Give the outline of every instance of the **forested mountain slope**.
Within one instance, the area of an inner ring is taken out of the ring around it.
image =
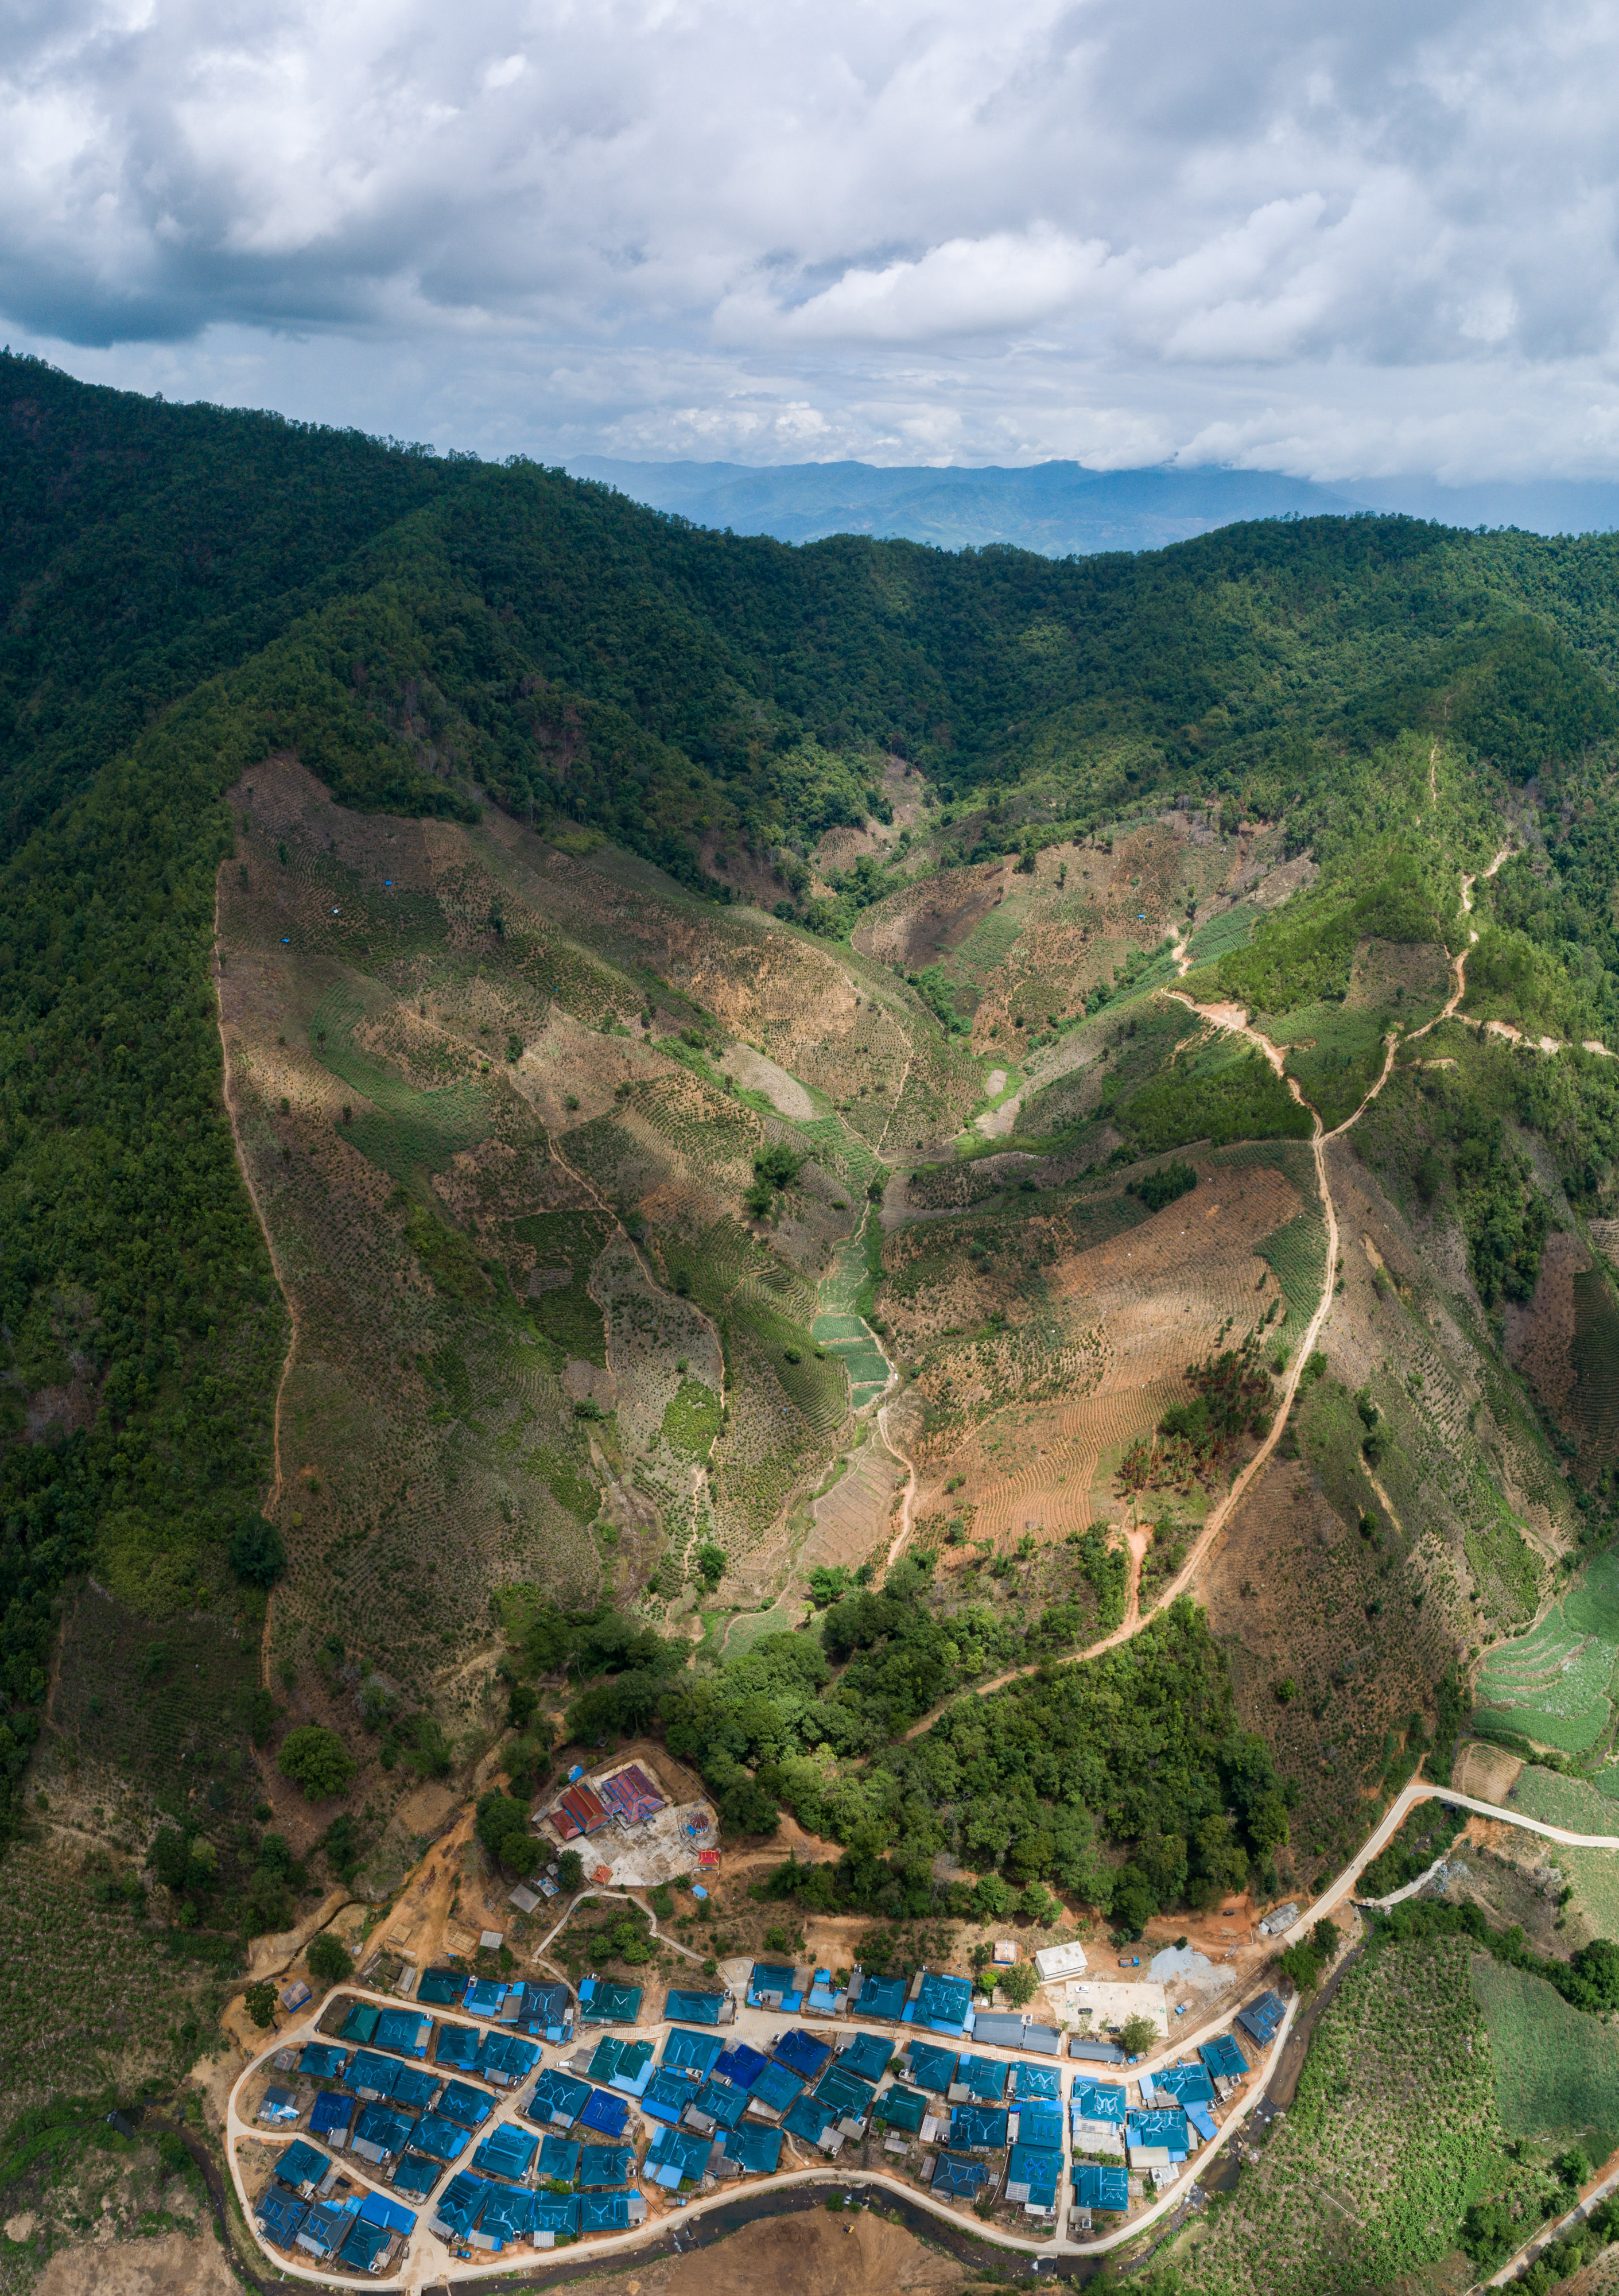
[[[844,539],[800,549],[699,530],[563,476],[94,390],[12,358],[1,363],[0,1267],[4,1269],[4,1751],[14,1823],[25,1780],[144,1834],[159,1803],[210,1849],[169,1877],[193,1924],[234,1934],[285,1916],[296,1894],[255,1828],[383,1886],[415,1853],[414,1785],[501,1726],[491,1668],[576,1669],[592,1736],[654,1724],[707,1763],[733,1825],[766,1826],[781,1807],[852,1851],[845,1888],[870,1905],[931,1905],[936,1858],[1056,1884],[1126,1921],[1232,1884],[1309,1879],[1423,1743],[1450,1743],[1484,1652],[1528,1627],[1607,1524],[1619,1414],[1612,1410],[1619,972],[1611,831],[1618,547],[1367,518],[1239,526],[1156,555],[1066,561]],[[290,1726],[335,1726],[358,1768],[317,1818],[274,1767]],[[916,1726],[947,1695],[1118,1634],[1104,1658]],[[1582,1760],[1609,1743],[1611,1670],[1585,1700]],[[578,1626],[606,1602],[634,1620],[617,1644]],[[1149,1746],[1171,1710],[1183,1742],[1167,1771]],[[1031,1730],[1071,1759],[1018,1768]]]

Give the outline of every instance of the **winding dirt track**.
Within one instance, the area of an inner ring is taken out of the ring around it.
[[[1304,1372],[1333,1302],[1338,1253],[1339,1232],[1327,1168],[1325,1144],[1346,1134],[1377,1099],[1394,1071],[1397,1050],[1454,1015],[1465,994],[1466,947],[1452,960],[1453,988],[1441,1013],[1408,1036],[1395,1030],[1386,1037],[1383,1070],[1351,1116],[1329,1131],[1285,1066],[1286,1052],[1251,1023],[1244,1008],[1234,1005],[1202,1005],[1181,988],[1165,988],[1157,993],[1182,1004],[1205,1024],[1239,1037],[1255,1047],[1312,1120],[1312,1148],[1327,1232],[1327,1249],[1321,1296],[1288,1369],[1268,1434],[1209,1514],[1182,1568],[1149,1611],[1141,1612],[1134,1594],[1139,1571],[1132,1567],[1131,1608],[1120,1626],[1077,1654],[1078,1659],[1093,1657],[1132,1639],[1154,1616],[1190,1587],[1213,1545],[1270,1459],[1284,1429]],[[1040,1670],[1042,1660],[1010,1669],[972,1687],[970,1694],[982,1696]],[[931,1708],[905,1734],[914,1738],[929,1729],[961,1692]],[[1179,977],[1191,969],[1184,936],[1173,949]],[[1462,877],[1460,904],[1463,916],[1471,913],[1474,876]],[[1505,843],[1482,874],[1492,878],[1514,849]]]

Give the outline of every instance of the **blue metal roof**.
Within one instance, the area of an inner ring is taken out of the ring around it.
[[[316,2096],[310,2121],[311,2135],[331,2135],[347,2128],[356,2109],[355,2099],[325,2091]]]
[[[504,1984],[493,1980],[475,1978],[467,1987],[463,2005],[470,2014],[481,2017],[495,2018],[503,2004],[505,1992]]]
[[[275,2173],[279,2180],[296,2190],[310,2185],[317,2184],[324,2177],[331,2164],[327,2156],[300,2138],[294,2141],[277,2159]]]
[[[588,2102],[577,2116],[579,2124],[609,2136],[617,2136],[622,2133],[627,2122],[629,2108],[626,2099],[608,2090],[593,2089]]]
[[[749,2125],[727,2133],[724,2144],[726,2157],[734,2161],[748,2173],[774,2174],[779,2166],[783,2136],[779,2128],[766,2128]]]
[[[1214,2101],[1214,2090],[1208,2072],[1201,2063],[1179,2062],[1161,2069],[1150,2077],[1156,2103],[1165,2103],[1169,2096],[1181,2105],[1208,2104]]]
[[[1055,2207],[1057,2193],[1062,2179],[1063,2158],[1059,2151],[1020,2142],[1012,2146],[1009,2157],[1007,2181],[1008,2197],[1021,2197],[1030,2205],[1049,2208]],[[1027,2188],[1020,2196],[1012,2191],[1013,2186]]]
[[[444,2024],[439,2027],[436,2060],[438,2064],[460,2070],[470,2070],[475,2066],[479,2043],[479,2034],[476,2028]]]
[[[554,2067],[542,2069],[526,2110],[528,2119],[543,2125],[553,2121],[564,2114],[568,2124],[575,2120],[593,2095],[589,2084]]]
[[[976,2101],[998,2103],[1004,2097],[1009,2069],[1003,2062],[963,2053],[958,2060],[955,2077],[957,2083],[967,2087]]]
[[[677,2122],[696,2095],[696,2085],[684,2074],[661,2066],[654,2074],[640,2101],[642,2114],[657,2121]],[[740,2092],[729,2091],[744,2104],[746,2101]]]
[[[407,2237],[413,2234],[418,2220],[416,2214],[382,2194],[374,2192],[368,2194],[362,2203],[359,2213],[362,2221],[381,2225]]]
[[[532,2194],[519,2188],[491,2187],[478,2218],[478,2231],[487,2236],[503,2242],[526,2238],[532,2223]]]
[[[724,2051],[724,2045],[715,2033],[676,2026],[668,2032],[664,2044],[660,2062],[664,2067],[703,2076],[708,2073]]]
[[[536,2231],[549,2231],[554,2234],[576,2234],[580,2227],[581,2205],[578,2194],[559,2195],[538,2193],[532,2195],[532,2226]]]
[[[850,2046],[838,2049],[836,2061],[838,2065],[865,2079],[876,2081],[885,2073],[895,2053],[894,2044],[888,2037],[859,2031]]]
[[[424,2056],[433,2021],[415,2008],[399,2008],[382,2011],[372,2038],[372,2046],[416,2058]]]
[[[338,2262],[354,2271],[369,2273],[389,2243],[390,2233],[385,2226],[356,2218],[338,2252]]]
[[[669,2126],[659,2128],[646,2158],[649,2169],[675,2170],[676,2183],[683,2177],[699,2178],[707,2162],[711,2139],[695,2132]]]
[[[355,2144],[368,2143],[388,2153],[401,2151],[409,2137],[413,2124],[410,2119],[398,2113],[385,2103],[374,2102],[364,2106],[356,2125],[354,2138]]]
[[[779,2112],[785,2112],[801,2092],[802,2083],[782,2064],[769,2064],[763,2069],[750,2085],[748,2094],[762,2105]]]
[[[437,2114],[428,2114],[418,2121],[412,2141],[413,2148],[447,2163],[455,2161],[467,2145],[469,2138],[465,2130]]]
[[[347,2078],[348,2086],[356,2090],[370,2090],[380,2097],[389,2097],[405,2067],[397,2060],[363,2049],[356,2052]]]
[[[1209,2109],[1202,2103],[1189,2103],[1186,2108],[1189,2121],[1206,2143],[1213,2140],[1217,2133],[1217,2126]]]
[[[634,2173],[635,2157],[633,2144],[588,2144],[583,2147],[577,2178],[581,2188],[602,2189],[625,2185],[629,2182]]]
[[[406,2064],[400,2067],[398,2078],[394,2086],[390,2100],[397,2108],[418,2111],[428,2107],[438,2093],[440,2083],[437,2071],[424,2067]]]
[[[847,2116],[863,2120],[870,2112],[875,2092],[874,2084],[861,2079],[840,2064],[835,2063],[828,2067],[816,2088],[817,2096],[832,2106],[838,2117]]]
[[[968,2149],[1002,2149],[1008,2142],[1008,2114],[1005,2109],[976,2104],[957,2104],[952,2108],[949,2140],[952,2145]]]
[[[540,2060],[542,2052],[538,2044],[509,2030],[491,2030],[485,2037],[475,2068],[479,2077],[495,2081],[498,2085],[512,2086],[521,2081]]]
[[[681,1988],[671,1988],[666,1997],[665,2013],[666,2019],[698,2025],[717,2025],[727,1997],[721,1993],[702,1992]]]
[[[932,2029],[960,2033],[968,2030],[971,2015],[971,1985],[967,1980],[929,1971],[923,1978],[916,2003],[916,2022]]]
[[[490,2117],[493,2109],[490,2099],[480,2091],[463,2082],[452,2081],[446,2086],[437,2107],[437,2114],[469,2128],[476,2128]]]
[[[1267,2047],[1273,2039],[1285,2016],[1284,2005],[1273,1991],[1268,1990],[1237,2013],[1235,2022],[1249,2034],[1263,2047]]]
[[[880,2091],[876,2101],[876,2113],[894,2128],[914,2133],[919,2132],[928,2111],[927,2100],[920,2092],[895,2083]]]
[[[1247,2071],[1246,2060],[1231,2035],[1222,2033],[1199,2048],[1198,2054],[1211,2076],[1239,2080],[1245,2079]]]
[[[1062,2146],[1065,2136],[1063,2113],[1060,2103],[1033,2102],[1018,2108],[1019,2126],[1018,2137],[1020,2143],[1047,2148]]]
[[[1076,2202],[1083,2207],[1127,2213],[1129,2205],[1128,2172],[1123,2164],[1079,2162],[1074,2166],[1074,2183]]]
[[[806,2139],[809,2143],[817,2144],[822,2134],[834,2118],[831,2107],[805,2093],[797,2100],[784,2116],[782,2126],[788,2130]]]
[[[451,2179],[432,2211],[432,2220],[435,2226],[444,2226],[453,2235],[462,2235],[470,2229],[491,2188],[481,2179],[462,2170]]]
[[[259,2220],[267,2238],[278,2245],[290,2246],[308,2213],[307,2204],[295,2194],[273,2182],[254,2204],[254,2214]]]
[[[1124,2086],[1085,2078],[1076,2078],[1072,2088],[1070,2102],[1072,2118],[1123,2127],[1126,2099]]]
[[[773,2052],[775,2059],[804,2079],[813,2080],[828,2062],[832,2053],[829,2045],[802,2029],[791,2029],[776,2041]]]
[[[723,2128],[729,2129],[736,2128],[741,2120],[748,2103],[748,2093],[722,2081],[711,2079],[703,2085],[689,2101]]]
[[[1060,2075],[1057,2066],[1020,2063],[1016,2068],[1015,2096],[1019,2105],[1031,2102],[1058,2100],[1060,2095]]]
[[[723,2052],[710,2070],[745,2088],[750,2088],[770,2060],[744,2041],[733,2041]]]
[[[430,2006],[446,2006],[462,2000],[468,1981],[464,1972],[430,1968],[423,1972],[418,1986],[416,1999]]]
[[[908,1989],[907,1980],[898,1976],[879,1976],[868,1973],[864,1975],[857,2005],[857,2013],[863,2016],[898,2022],[903,2017]]]
[[[620,2023],[634,2024],[638,2016],[643,1988],[610,1983],[596,1978],[588,1978],[579,1986],[580,2014],[584,2022]]]
[[[627,2229],[631,2222],[629,2193],[622,2191],[585,2193],[579,2197],[579,2229],[581,2234]]]
[[[910,2079],[918,2087],[943,2094],[954,2079],[956,2053],[934,2045],[912,2040],[906,2054]]]
[[[538,2148],[538,2137],[511,2123],[503,2123],[477,2146],[473,2158],[474,2168],[486,2173],[519,2180],[526,2175]]]
[[[348,2053],[334,2044],[317,2043],[306,2044],[301,2052],[298,2069],[300,2073],[315,2078],[333,2079],[341,2077]]]
[[[548,2134],[542,2139],[538,2161],[538,2174],[545,2178],[572,2184],[576,2177],[582,2150],[579,2141]]]
[[[443,2172],[444,2162],[408,2152],[398,2165],[394,2177],[394,2190],[408,2193],[412,2197],[423,2198],[430,2192]]]
[[[950,2195],[972,2195],[985,2180],[987,2172],[983,2164],[975,2161],[957,2158],[948,2153],[940,2153],[936,2161],[932,2183],[933,2190]]]
[[[1188,2152],[1186,2114],[1177,2108],[1156,2108],[1126,2113],[1125,2140],[1128,2146],[1163,2147],[1184,2159]]]

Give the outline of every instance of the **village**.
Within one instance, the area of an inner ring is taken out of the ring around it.
[[[1018,1942],[1002,1939],[977,1980],[929,1967],[898,1972],[755,1959],[696,1964],[691,1984],[644,1986],[585,1973],[480,1974],[503,1940],[495,1930],[418,1965],[409,1908],[355,1973],[318,2000],[300,1980],[280,1995],[289,2021],[236,2082],[230,2105],[231,2161],[240,2199],[264,2249],[280,2262],[326,2279],[418,2285],[423,2276],[512,2263],[576,2243],[621,2240],[708,2195],[815,2170],[879,2176],[975,2226],[1028,2244],[1107,2242],[1195,2180],[1198,2159],[1247,2108],[1288,2015],[1267,1987],[1224,2014],[1168,2031],[1190,2008],[1129,1955],[1122,1971],[1095,1969],[1077,1940],[1036,1948],[1032,1962],[1046,2011],[999,2005],[993,1980],[1018,1961]],[[591,1863],[581,1895],[682,1886],[700,1905],[721,1862],[715,1818],[707,1804],[682,1801],[641,1762],[621,1762],[588,1779],[579,1769],[536,1812],[537,1870],[508,1895],[514,1917],[567,1903],[559,1877],[568,1850]],[[1185,1964],[1172,1948],[1157,1966]]]

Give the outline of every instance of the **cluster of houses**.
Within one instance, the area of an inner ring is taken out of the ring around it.
[[[1248,2073],[1245,2055],[1229,2033],[1129,2087],[1086,2067],[1074,2080],[1065,2120],[1057,2030],[976,2006],[969,1980],[926,1971],[908,1979],[856,1973],[851,1981],[760,1963],[746,1988],[750,2005],[786,2014],[857,2015],[890,2031],[790,2022],[758,2046],[734,2034],[737,2004],[728,1992],[672,1989],[664,2006],[662,2041],[635,2036],[642,1989],[590,1976],[578,1987],[578,2046],[566,1987],[481,1980],[455,1971],[427,1970],[413,2004],[383,2007],[340,1996],[323,2019],[320,2036],[284,2059],[315,2091],[307,2122],[292,2092],[271,2084],[258,2108],[260,2124],[296,2135],[254,2210],[272,2246],[356,2271],[388,2271],[423,2209],[433,2232],[466,2257],[625,2230],[645,2220],[648,2188],[672,2200],[779,2169],[787,2139],[835,2159],[846,2143],[876,2137],[943,2199],[1011,2205],[1039,2222],[1054,2223],[1071,2173],[1075,2224],[1087,2229],[1097,2211],[1126,2212],[1150,2177],[1158,2189],[1216,2132],[1215,2112]],[[1263,2046],[1280,2021],[1281,2003],[1268,1994],[1237,2020]],[[1124,2070],[1117,2046],[1075,2036],[1071,2053]],[[351,2191],[350,2161],[380,2190]],[[1014,2064],[979,2053],[987,2046],[1022,2053]],[[488,2024],[427,2013],[436,2007],[474,2013]]]

